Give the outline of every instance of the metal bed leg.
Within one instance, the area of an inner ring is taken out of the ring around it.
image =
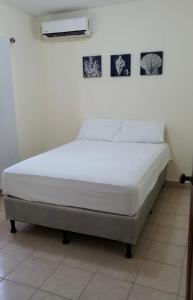
[[[63,244],[69,244],[68,233],[68,232],[64,230],[62,231],[63,237]]]
[[[17,231],[15,225],[15,221],[14,220],[10,220],[11,228],[11,233],[16,233]]]
[[[131,252],[132,248],[132,245],[130,244],[126,244],[126,258],[130,259],[134,256],[132,256],[132,250]]]

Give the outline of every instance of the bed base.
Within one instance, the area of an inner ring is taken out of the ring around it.
[[[125,253],[126,258],[131,259],[133,257],[132,252],[132,245],[130,244],[126,244],[126,255]],[[70,243],[70,241],[68,237],[68,231],[64,230],[62,232],[63,238],[62,242],[65,246],[66,245]],[[14,220],[10,220],[11,229],[11,233],[13,233],[13,234],[17,232],[16,225],[15,227],[15,222]]]
[[[140,233],[152,208],[161,188],[163,187],[166,175],[166,169],[164,169],[160,175],[154,187],[147,197],[139,211],[132,217],[121,215],[94,211],[83,209],[60,206],[38,202],[25,200],[9,196],[4,197],[6,216],[10,221],[11,225],[11,232],[16,233],[15,221],[19,221],[31,224],[43,226],[62,230],[63,234],[63,244],[69,244],[68,231],[114,240],[122,242],[126,244],[126,257],[131,259],[132,255],[131,247],[136,244]]]

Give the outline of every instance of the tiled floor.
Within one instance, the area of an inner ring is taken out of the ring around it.
[[[61,241],[61,231],[53,230],[16,222],[18,233],[13,235],[9,233],[9,223],[5,218],[2,198],[0,198],[0,300],[59,300],[63,299],[98,300],[184,300],[185,292],[188,217],[190,200],[188,190],[169,188],[164,188],[161,192],[152,213],[149,217],[137,245],[134,249],[134,258],[128,261],[124,256],[125,247],[121,243],[90,237],[72,234],[70,245],[63,245]]]

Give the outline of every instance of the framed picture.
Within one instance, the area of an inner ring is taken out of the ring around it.
[[[84,57],[83,58],[83,76],[84,78],[88,78],[101,77],[102,75],[102,57],[100,56],[86,56]]]
[[[162,75],[163,71],[163,51],[159,51],[157,52],[147,52],[141,53],[140,66],[140,74],[143,75]]]
[[[121,55],[111,55],[111,76],[113,77],[117,77],[130,76],[131,72],[131,55],[129,54],[123,54]]]

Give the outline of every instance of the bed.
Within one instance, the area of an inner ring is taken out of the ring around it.
[[[149,122],[133,124],[131,120],[128,129],[128,121],[114,120],[90,119],[83,124],[78,139],[73,142],[28,159],[5,170],[3,174],[3,188],[6,216],[11,222],[11,231],[16,232],[15,221],[20,221],[64,230],[64,242],[68,242],[65,234],[69,231],[92,235],[124,242],[127,246],[126,257],[132,257],[131,245],[135,245],[149,213],[160,190],[164,183],[167,167],[170,157],[169,146],[163,142],[163,126],[150,125]],[[144,131],[141,137],[141,127]],[[139,132],[136,136],[137,128]],[[151,126],[153,130],[151,135]]]

